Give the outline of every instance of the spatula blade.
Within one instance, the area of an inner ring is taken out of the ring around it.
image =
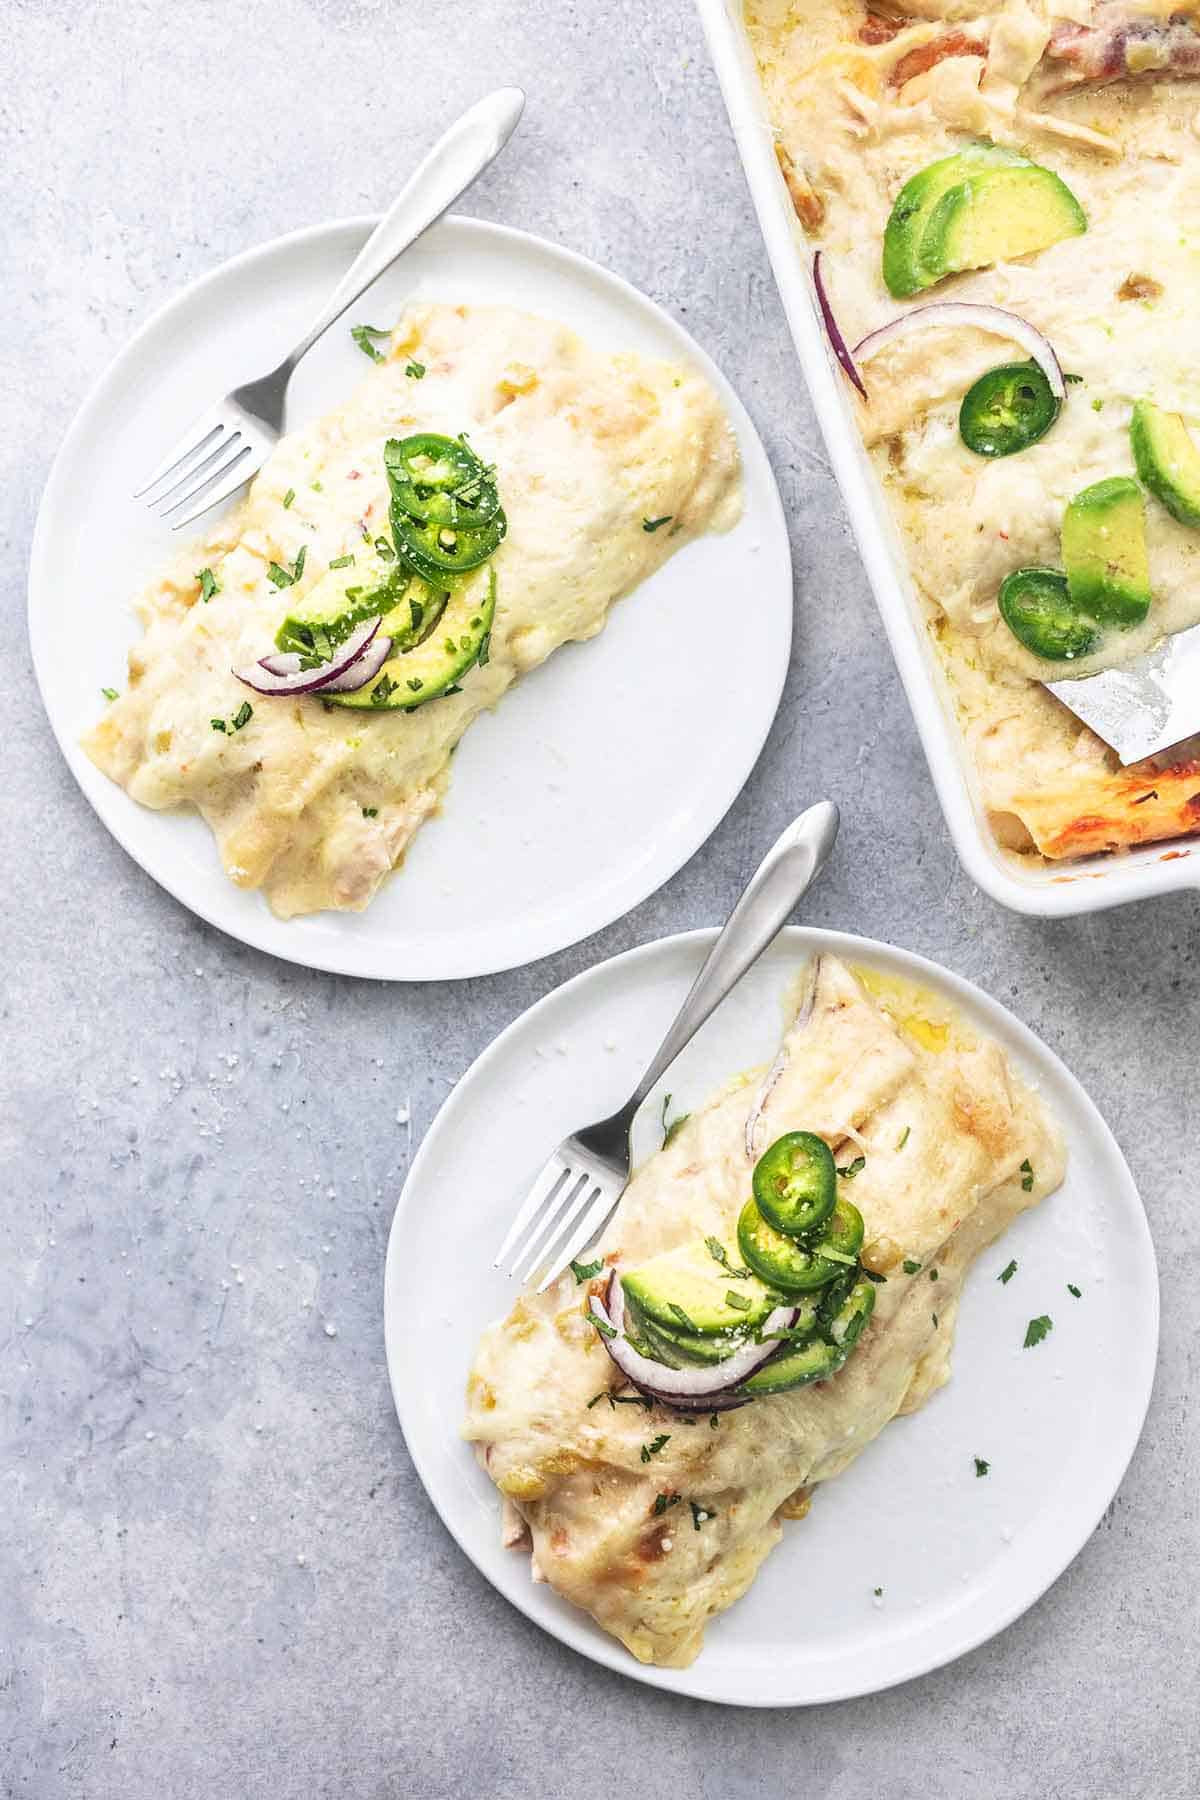
[[[1048,689],[1114,749],[1125,766],[1169,748],[1200,731],[1200,624],[1166,638],[1146,655],[1127,665],[1084,678],[1047,683]]]

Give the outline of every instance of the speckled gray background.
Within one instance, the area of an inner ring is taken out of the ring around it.
[[[823,1800],[1184,1796],[1198,1791],[1197,1441],[1186,1411],[1195,1372],[1197,916],[1194,896],[1055,925],[1010,917],[976,892],[956,864],[811,420],[701,37],[687,0],[460,0],[451,8],[350,0],[1,1],[0,204],[6,259],[0,351],[2,562],[8,666],[2,818],[5,883],[4,1219],[0,1282],[0,1793],[23,1800],[474,1796],[496,1800],[618,1793]],[[523,1007],[577,969],[643,939],[722,917],[761,850],[800,804],[826,792],[844,807],[845,835],[809,916],[933,954],[1000,996],[1067,1058],[1111,1121],[1139,1177],[1163,1267],[1161,1370],[1143,1443],[1109,1516],[1070,1570],[1024,1620],[956,1666],[869,1701],[761,1716],[674,1700],[590,1665],[543,1636],[490,1590],[445,1534],[415,1478],[390,1406],[380,1330],[381,1268],[390,1210],[411,1149],[395,1103],[411,1091],[413,1144],[468,1061]],[[529,89],[526,124],[467,209],[547,234],[612,266],[681,316],[737,384],[771,451],[789,513],[800,594],[794,669],[764,758],[733,813],[689,866],[635,913],[576,950],[521,972],[452,987],[385,987],[306,973],[243,949],[198,923],[136,868],[94,819],[62,764],[33,687],[22,626],[26,549],[47,464],[86,387],[134,328],[166,297],[244,246],[301,224],[377,207],[451,112],[502,80]]]

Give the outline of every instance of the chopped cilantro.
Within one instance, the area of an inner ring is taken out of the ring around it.
[[[222,718],[212,718],[210,721],[211,728],[215,731],[226,733],[227,729],[225,720]]]
[[[669,1309],[683,1327],[690,1332],[698,1333],[698,1328],[695,1323],[680,1305],[672,1301],[669,1305]]]
[[[211,568],[206,567],[196,573],[195,578],[199,583],[201,601],[206,603],[220,591],[219,585]]]
[[[727,1305],[737,1311],[744,1312],[751,1310],[752,1304],[750,1297],[738,1293],[731,1289],[726,1291],[725,1300]]]
[[[1081,1289],[1073,1283],[1067,1283],[1067,1290],[1076,1298],[1081,1298]]]
[[[701,1525],[715,1516],[714,1511],[700,1506],[694,1501],[689,1501],[694,1529],[699,1532]]]
[[[936,1267],[929,1271],[929,1280],[932,1282],[939,1280],[939,1272]]]
[[[373,547],[382,560],[387,561],[395,560],[396,553],[392,545],[387,538],[381,535],[375,538]]]
[[[588,1320],[605,1339],[613,1339],[617,1334],[615,1328],[605,1321],[589,1309]]]
[[[975,1474],[977,1478],[981,1478],[987,1475],[990,1469],[990,1462],[975,1456],[974,1461]]]
[[[705,1245],[710,1255],[733,1279],[750,1279],[753,1273],[747,1268],[737,1267],[730,1263],[725,1246],[716,1237],[710,1236],[705,1238]]]
[[[249,701],[244,701],[231,721],[231,730],[236,731],[241,730],[253,716],[253,709]]]
[[[348,553],[331,560],[328,565],[329,569],[339,569],[355,565],[355,557],[353,553]]]
[[[862,1270],[863,1275],[872,1283],[878,1285],[886,1284],[887,1277],[883,1274],[870,1269],[864,1266]]]
[[[654,519],[643,517],[642,527],[645,532],[652,533],[671,521],[674,515],[665,515]]]
[[[669,1122],[667,1117],[673,1095],[667,1093],[664,1097],[661,1110],[662,1145],[664,1149],[670,1144],[690,1115],[685,1112]]]
[[[307,552],[307,545],[302,545],[295,559],[292,576],[293,582],[299,582],[303,573]]]
[[[1064,372],[1064,381],[1073,384],[1081,384],[1085,378],[1081,375],[1076,373]]]
[[[409,378],[416,380],[422,379],[426,372],[426,366],[414,359],[410,359],[405,368],[405,375]]]
[[[681,1501],[682,1497],[679,1492],[660,1492],[655,1499],[653,1511],[656,1516],[660,1516],[667,1510]]]
[[[897,1151],[902,1150],[905,1146],[911,1134],[911,1126],[906,1126],[897,1143],[896,1147]]]
[[[1013,1258],[1000,1273],[997,1279],[1003,1284],[1007,1284],[1015,1273],[1018,1267],[1017,1261]]]
[[[849,1164],[843,1167],[838,1167],[836,1173],[846,1179],[854,1179],[865,1166],[865,1156],[860,1154]]]
[[[935,1330],[939,1325],[939,1321],[937,1313],[930,1313]]]
[[[718,1429],[720,1424],[720,1418],[719,1413],[713,1412],[709,1418],[709,1425],[712,1430]]]
[[[665,1446],[670,1440],[670,1434],[660,1434],[651,1441],[649,1445],[643,1444],[640,1450],[640,1455],[642,1463],[649,1463]]]
[[[289,488],[283,497],[282,505],[285,510],[290,509],[296,496],[294,488]]]
[[[390,331],[364,324],[351,327],[351,337],[359,349],[377,363],[385,361],[383,353],[377,348],[374,340],[384,340],[390,338]]]
[[[104,698],[110,703],[114,701],[119,697],[118,690],[110,687],[105,687],[100,690]]]
[[[882,1586],[877,1586],[872,1590],[874,1597],[879,1598],[883,1595],[883,1590]]]
[[[1042,1342],[1053,1328],[1053,1323],[1049,1315],[1042,1315],[1029,1321],[1023,1344],[1025,1348],[1034,1347]]]
[[[604,1267],[603,1258],[597,1258],[594,1262],[587,1264],[574,1260],[569,1264],[578,1286],[598,1275]]]
[[[902,1265],[903,1271],[908,1274],[914,1274],[921,1271],[922,1263],[912,1259],[905,1259]]]
[[[491,632],[489,631],[481,638],[477,660],[478,667],[483,667],[487,665],[489,659],[490,649]]]
[[[1034,1184],[1035,1174],[1031,1163],[1027,1157],[1020,1166],[1020,1171],[1022,1175],[1021,1188],[1027,1192],[1032,1191]]]
[[[267,573],[270,580],[277,589],[289,588],[293,583],[295,577],[285,569],[276,561],[271,561],[268,565]]]
[[[365,818],[374,818],[378,816],[378,808],[374,807],[362,807],[362,816]]]
[[[392,693],[396,691],[398,684],[385,674],[371,691],[371,704],[379,706],[386,705]]]

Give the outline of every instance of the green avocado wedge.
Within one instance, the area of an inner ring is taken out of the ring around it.
[[[285,617],[274,637],[278,650],[326,661],[363,621],[377,615],[383,615],[381,629],[399,645],[408,648],[428,632],[445,603],[448,592],[429,585],[396,558],[382,537],[328,568],[303,599]]]
[[[650,1324],[661,1330],[713,1338],[732,1331],[744,1332],[758,1326],[778,1302],[763,1282],[748,1273],[730,1274],[730,1268],[738,1269],[739,1257],[725,1245],[726,1262],[718,1261],[703,1240],[661,1254],[622,1275],[621,1282],[625,1297]]]
[[[784,1392],[835,1375],[846,1361],[847,1352],[824,1339],[816,1338],[766,1362],[746,1379],[737,1391],[757,1398]]]
[[[1113,477],[1090,486],[1070,500],[1062,524],[1062,553],[1070,600],[1077,611],[1108,625],[1126,629],[1144,620],[1151,602],[1150,576],[1145,527],[1145,504],[1141,488],[1131,477]]]
[[[1200,452],[1178,413],[1168,413],[1149,400],[1140,400],[1134,405],[1130,427],[1131,446],[1138,475],[1147,488],[1176,520],[1187,526],[1200,529]]]
[[[358,710],[410,710],[440,696],[478,662],[485,661],[497,602],[495,574],[490,569],[486,576],[450,592],[432,628],[408,648],[401,646],[368,685],[358,690],[325,695],[332,704]],[[385,616],[380,629],[390,636],[389,619],[402,626],[410,615],[406,598],[393,615]]]
[[[929,213],[917,252],[925,287],[951,274],[974,270],[1044,250],[1063,239],[1087,232],[1087,216],[1069,188],[1054,171],[1030,163],[1013,166],[986,168],[943,192]]]
[[[1002,147],[980,142],[917,171],[903,186],[894,203],[883,235],[882,270],[885,285],[895,298],[906,298],[933,284],[939,276],[929,273],[922,265],[920,250],[931,212],[945,193],[974,175],[989,167],[1028,166],[1024,159]]]

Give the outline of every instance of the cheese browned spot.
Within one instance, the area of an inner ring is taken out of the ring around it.
[[[585,1304],[570,1275],[483,1333],[468,1390],[465,1437],[487,1450],[487,1471],[527,1523],[536,1567],[562,1595],[589,1612],[643,1661],[682,1667],[699,1653],[706,1624],[743,1594],[789,1519],[802,1520],[814,1489],[836,1476],[897,1413],[913,1410],[948,1378],[958,1296],[973,1259],[1025,1208],[1051,1192],[1061,1180],[1064,1152],[1056,1128],[994,1043],[980,1039],[948,1008],[905,983],[826,958],[787,1034],[764,1099],[761,1074],[734,1082],[691,1115],[673,1140],[635,1173],[601,1246],[623,1269],[710,1233],[730,1242],[753,1168],[746,1149],[747,1121],[756,1113],[764,1146],[793,1128],[819,1131],[842,1162],[863,1155],[852,1189],[871,1244],[895,1246],[914,1268],[938,1267],[936,1327],[926,1280],[891,1259],[871,1320],[850,1359],[833,1378],[706,1419],[681,1417],[662,1407],[587,1405],[596,1393],[619,1378],[596,1332],[570,1342],[556,1326],[561,1317],[580,1318]],[[641,1448],[662,1433],[669,1437],[647,1465]],[[817,1504],[837,1505],[836,1491]]]
[[[501,307],[423,305],[396,326],[386,361],[372,368],[345,405],[282,439],[240,505],[147,585],[136,603],[146,634],[130,653],[128,689],[83,740],[95,763],[149,808],[194,807],[211,826],[229,879],[263,892],[277,915],[365,907],[447,791],[450,753],[473,719],[562,644],[600,632],[609,608],[695,535],[733,524],[740,508],[737,441],[714,392],[696,370],[628,353],[601,354],[560,323]],[[493,561],[498,597],[487,662],[462,676],[460,691],[411,712],[325,710],[318,696],[286,700],[251,694],[230,673],[270,652],[278,625],[333,563],[389,529],[384,442],[422,431],[469,435],[472,446],[495,470],[509,532]],[[249,697],[253,714],[241,730],[214,731],[211,719],[229,720]],[[303,551],[302,577],[281,595],[269,571],[292,571]],[[194,571],[212,569],[219,591],[205,603]],[[671,515],[671,531],[645,532],[643,517]],[[426,370],[419,381],[405,373],[414,362]]]

